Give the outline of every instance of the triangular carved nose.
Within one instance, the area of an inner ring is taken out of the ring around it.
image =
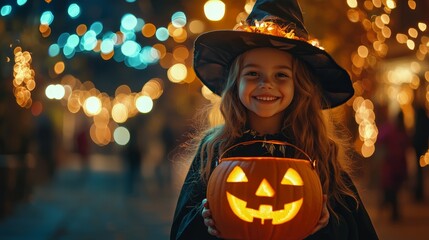
[[[255,196],[266,197],[270,197],[274,196],[275,192],[274,190],[266,179],[264,178],[261,182],[255,194],[257,195]]]

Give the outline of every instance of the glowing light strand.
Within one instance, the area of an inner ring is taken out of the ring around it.
[[[35,89],[36,85],[35,78],[34,79],[35,73],[31,66],[31,62],[32,60],[31,55],[28,51],[24,51],[19,47],[14,48],[14,60],[15,62],[13,70],[13,77],[14,75],[13,84],[14,88],[13,92],[16,99],[17,104],[21,107],[30,108],[32,104],[31,92]]]

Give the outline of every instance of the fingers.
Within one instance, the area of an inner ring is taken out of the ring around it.
[[[201,213],[204,220],[205,227],[206,225],[208,229],[208,233],[214,236],[218,236],[219,233],[218,232],[215,227],[215,224],[212,218],[211,217],[211,212],[209,208],[209,203],[208,205],[207,199],[203,199],[202,203],[203,207],[202,213]]]
[[[208,227],[214,227],[214,221],[210,218],[204,218],[204,224]]]
[[[329,213],[328,209],[324,207],[322,211],[322,214],[320,219],[319,220],[318,224],[320,227],[320,229],[326,227],[328,225],[329,221],[330,214]]]
[[[208,202],[206,198],[205,197],[202,201],[202,204],[204,208],[208,208]]]
[[[214,236],[218,236],[218,232],[215,228],[209,227],[208,228],[208,233]]]
[[[322,211],[320,216],[319,221],[318,221],[316,226],[311,234],[313,234],[323,228],[327,226],[329,222],[330,215],[329,211],[327,207],[327,195],[323,195],[323,200]]]
[[[321,227],[322,228],[326,226],[328,224],[330,215],[327,206],[327,196],[325,193],[323,196],[323,204],[321,216],[319,220],[319,223]]]
[[[202,204],[203,205],[202,216],[204,219],[209,218],[211,218],[211,212],[209,208],[208,209],[208,204],[207,199],[203,199]]]

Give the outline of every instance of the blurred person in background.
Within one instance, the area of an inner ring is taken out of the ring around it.
[[[85,119],[77,126],[75,134],[75,147],[79,157],[79,159],[81,170],[81,179],[83,182],[88,174],[88,172],[90,167],[89,166],[91,146],[90,144],[91,142],[89,134],[90,128],[89,124]]]
[[[155,171],[157,176],[160,189],[168,190],[171,184],[171,161],[173,153],[174,148],[176,144],[176,136],[171,122],[175,119],[168,119],[168,116],[165,120],[165,122],[160,134],[164,147],[164,156],[161,161],[156,165]]]
[[[403,114],[401,110],[393,119],[389,119],[387,111],[387,107],[383,107],[380,118],[382,119],[379,128],[379,133],[377,141],[378,147],[381,151],[380,180],[380,186],[382,190],[383,197],[381,202],[380,211],[385,206],[390,207],[391,215],[390,217],[392,221],[397,221],[401,219],[400,206],[398,202],[398,194],[403,184],[407,178],[407,160],[406,156],[408,150],[411,146],[411,141],[405,129]]]
[[[124,147],[123,154],[125,169],[125,174],[124,178],[125,182],[125,194],[133,196],[138,194],[137,185],[141,179],[141,172],[142,160],[146,152],[146,145],[143,140],[142,135],[142,127],[145,123],[145,118],[138,116],[128,120],[126,124],[127,129],[130,133],[130,138],[128,143]]]
[[[416,180],[414,188],[414,199],[418,202],[423,202],[424,198],[424,186],[422,166],[420,164],[420,157],[425,154],[429,147],[429,114],[422,102],[424,103],[426,92],[421,90],[416,93],[416,98],[414,102],[415,118],[415,125],[413,137],[413,146],[415,151],[416,157]],[[420,89],[425,89],[424,87]]]
[[[37,150],[38,154],[38,160],[40,175],[42,182],[51,181],[53,180],[57,165],[55,157],[56,141],[55,131],[52,120],[46,112],[42,112],[36,119],[36,130],[35,128]]]
[[[35,126],[30,112],[20,107],[14,101],[14,97],[9,86],[0,75],[0,218],[10,214],[15,205],[23,201],[30,200],[35,182],[34,175],[34,169],[35,163],[31,157],[34,135]]]

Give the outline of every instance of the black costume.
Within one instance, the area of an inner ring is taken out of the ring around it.
[[[200,159],[198,151],[187,174],[187,175],[177,203],[171,232],[170,239],[193,240],[219,239],[207,233],[207,228],[201,215],[202,209],[201,202],[206,196],[206,184],[201,181],[199,173],[200,165]],[[367,240],[378,239],[377,235],[371,221],[365,208],[359,197],[357,190],[349,176],[344,173],[344,180],[350,184],[359,201],[359,206],[356,208],[356,202],[348,196],[344,196],[348,209],[332,199],[329,200],[332,207],[338,216],[338,220],[331,212],[328,225],[314,234],[306,238],[307,240],[322,239],[346,239],[350,240],[359,239],[363,239]],[[283,134],[269,135],[262,137],[247,133],[237,140],[237,142],[248,141],[254,139],[278,140],[291,142],[291,140],[286,138]],[[236,154],[243,156],[256,154],[263,155],[267,155],[267,150],[263,148],[254,148],[249,151],[243,152],[243,150],[237,149]]]

